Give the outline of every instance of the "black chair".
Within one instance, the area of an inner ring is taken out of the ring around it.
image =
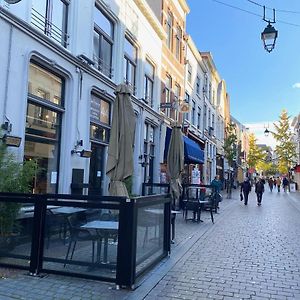
[[[78,218],[77,214],[69,216],[67,218],[70,236],[69,237],[69,243],[67,252],[65,260],[64,267],[66,266],[71,248],[73,242],[73,247],[72,252],[70,258],[72,260],[77,242],[82,242],[91,241],[92,243],[92,263],[94,263],[95,243],[95,242],[99,240],[99,236],[97,235],[92,235],[89,229],[85,229],[80,227],[85,224],[83,224]]]
[[[200,203],[199,203],[201,192],[201,188],[199,187],[188,187],[186,191],[186,200],[182,203],[184,204],[183,211],[183,215],[185,219],[186,223],[189,219],[190,220],[199,222],[200,220],[199,216],[200,210]],[[193,213],[193,218],[188,218],[188,211],[192,211]]]
[[[209,210],[210,212],[212,223],[214,223],[214,220],[213,211],[215,208],[216,203],[215,200],[215,195],[213,194],[209,194],[211,195],[204,195],[204,196],[200,198],[199,202],[200,206],[199,213],[199,219],[201,222],[200,216],[201,218],[201,211],[205,210]]]

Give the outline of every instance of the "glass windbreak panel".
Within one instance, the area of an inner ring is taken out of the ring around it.
[[[59,138],[60,120],[57,112],[48,109],[42,106],[37,105],[28,103],[26,120],[26,133],[35,136],[44,137],[49,139],[56,140]]]
[[[137,233],[136,256],[136,272],[138,273],[146,268],[157,259],[164,254],[163,241],[164,243],[164,204],[160,204],[147,207],[142,207],[138,209],[137,218]]]
[[[8,202],[10,200],[3,202],[0,201],[0,263],[12,264],[13,265],[25,267],[29,267],[30,262],[30,258],[32,238],[33,222],[34,204],[30,203],[22,204],[24,203]]]
[[[119,211],[106,209],[58,206],[48,206],[45,228],[45,232],[43,268],[49,270],[63,271],[73,273],[94,275],[109,278],[115,278],[116,274],[119,219]]]
[[[28,93],[35,96],[54,103],[61,106],[62,84],[62,78],[61,78],[46,70],[30,62],[29,71]]]

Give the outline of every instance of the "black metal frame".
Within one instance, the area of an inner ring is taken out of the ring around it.
[[[31,275],[36,276],[43,272],[92,279],[96,279],[111,282],[115,282],[117,286],[128,286],[132,288],[139,277],[151,268],[164,257],[170,254],[170,223],[171,201],[169,195],[159,195],[140,197],[130,199],[125,197],[96,196],[55,194],[38,194],[0,193],[0,202],[8,202],[29,203],[34,205],[34,209],[30,259],[30,263],[29,267],[0,263],[0,266],[23,269],[27,269]],[[48,205],[102,209],[105,208],[119,211],[119,220],[118,239],[117,254],[116,279],[99,276],[66,272],[68,271],[51,270],[43,268],[43,262],[48,260],[44,256],[45,225],[46,217],[46,211]],[[164,231],[163,254],[140,272],[136,273],[137,223],[138,208],[151,206],[164,203]]]

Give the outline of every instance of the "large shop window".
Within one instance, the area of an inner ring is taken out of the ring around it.
[[[32,0],[32,5],[31,24],[35,26],[40,30],[46,35],[52,39],[59,43],[65,47],[67,47],[68,42],[67,25],[69,0]]]
[[[93,51],[93,58],[95,63],[95,67],[102,73],[108,77],[112,79],[112,54],[114,39],[113,41],[114,31],[114,24],[96,5],[95,9],[94,20],[94,28]]]
[[[110,120],[111,106],[109,102],[100,98],[100,97],[92,93],[91,97],[90,120],[90,139],[96,141],[106,143],[108,144],[109,140],[110,128]]]
[[[64,79],[36,64],[30,63],[29,71],[28,94],[28,100],[26,121],[24,159],[29,160],[34,159],[38,161],[39,171],[35,176],[32,188],[34,193],[56,193],[58,186],[59,157],[61,125],[62,114],[64,110],[63,105],[63,95]]]

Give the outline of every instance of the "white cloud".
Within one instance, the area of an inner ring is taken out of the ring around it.
[[[296,88],[300,88],[300,82],[293,84],[293,86],[291,87]]]

